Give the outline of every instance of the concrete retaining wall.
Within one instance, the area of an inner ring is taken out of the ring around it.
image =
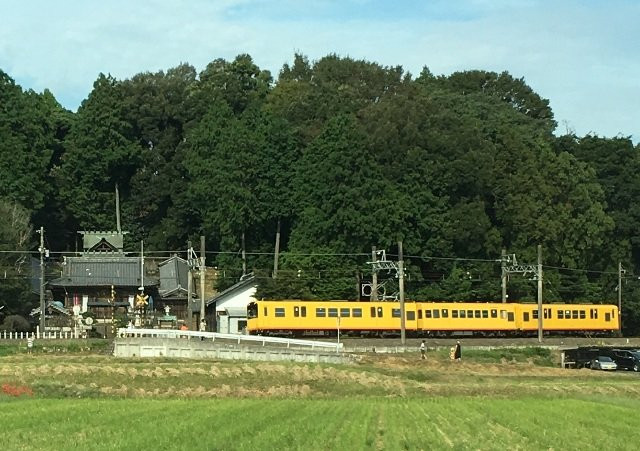
[[[324,363],[353,363],[353,358],[347,354],[337,353],[318,352],[307,350],[250,346],[241,346],[207,341],[179,339],[145,338],[124,337],[116,339],[114,345],[114,357],[167,357],[205,359],[245,360],[262,361],[286,361]]]

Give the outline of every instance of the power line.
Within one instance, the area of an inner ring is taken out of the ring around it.
[[[615,275],[619,274],[617,272],[607,271],[594,270],[578,268],[572,268],[547,265],[542,266],[545,268],[549,268],[567,271],[580,272],[599,274],[604,274]]]

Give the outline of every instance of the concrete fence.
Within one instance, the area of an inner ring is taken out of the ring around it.
[[[185,339],[189,340],[194,339],[214,342],[218,341],[222,341],[227,343],[231,342],[241,345],[279,346],[289,348],[302,348],[316,350],[332,351],[337,352],[343,349],[343,343],[309,340],[293,339],[252,335],[228,334],[209,332],[204,332],[184,330],[162,329],[153,329],[119,328],[116,336],[120,337],[146,338]]]
[[[328,352],[319,350],[288,348],[284,347],[269,347],[232,343],[223,343],[222,341],[177,339],[173,338],[129,337],[118,337],[115,341],[113,353],[115,357],[125,358],[130,357],[150,357],[235,360],[256,361],[285,361],[327,363],[351,363],[355,361],[351,355],[343,353]]]

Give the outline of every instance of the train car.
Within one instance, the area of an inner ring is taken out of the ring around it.
[[[543,308],[543,329],[550,332],[575,333],[612,333],[619,330],[618,307],[614,305],[574,304],[545,304]],[[519,331],[534,332],[538,330],[538,311],[537,304],[516,304],[516,325]]]
[[[448,335],[454,332],[475,332],[487,335],[495,334],[499,335],[509,333],[515,330],[516,309],[515,304],[489,303],[419,302],[415,304],[418,312],[418,331],[423,335]]]
[[[296,336],[311,335],[334,335],[338,332],[356,335],[382,335],[399,333],[401,312],[398,302],[305,301],[299,300],[283,300],[279,301],[256,301],[248,304],[248,331],[252,334],[292,335]],[[523,335],[534,335],[538,328],[537,304],[499,303],[416,302],[407,301],[405,305],[405,328],[408,336],[443,336],[459,333],[488,336]],[[543,327],[546,332],[608,334],[619,330],[617,305],[561,304],[544,304],[543,309]]]
[[[394,302],[360,302],[338,301],[303,301],[290,300],[286,301],[261,301],[253,302],[248,305],[248,323],[247,328],[250,334],[307,335],[330,335],[337,334],[338,328],[344,332],[369,333],[379,333],[399,330],[400,318],[400,311],[399,304]],[[417,331],[416,308],[416,303],[405,303],[406,329],[412,331]]]

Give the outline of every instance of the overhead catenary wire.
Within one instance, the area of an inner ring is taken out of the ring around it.
[[[369,258],[371,254],[362,252],[337,252],[333,253],[329,252],[296,252],[287,251],[279,253],[281,257],[289,256],[294,257],[365,257]],[[479,258],[452,256],[418,255],[405,255],[405,259],[433,260],[446,261],[492,263],[500,263],[500,259]],[[607,271],[584,268],[574,268],[550,265],[543,265],[543,268],[564,271],[579,272],[595,274],[617,275],[617,271]],[[145,251],[145,255],[153,255],[165,257],[169,257],[176,255],[187,254],[187,249],[167,250]],[[99,257],[103,255],[102,253],[89,254],[73,251],[49,251],[49,254],[64,257],[78,257],[82,256]],[[38,252],[37,250],[0,250],[0,254],[27,255],[32,255]],[[210,255],[238,255],[239,251],[223,251],[209,250],[204,253]],[[254,251],[246,251],[245,254],[251,256],[273,256],[276,252]],[[125,255],[130,257],[139,255],[139,251],[133,252],[124,251]],[[388,257],[397,257],[397,254],[387,253]],[[636,277],[630,274],[629,276]]]

